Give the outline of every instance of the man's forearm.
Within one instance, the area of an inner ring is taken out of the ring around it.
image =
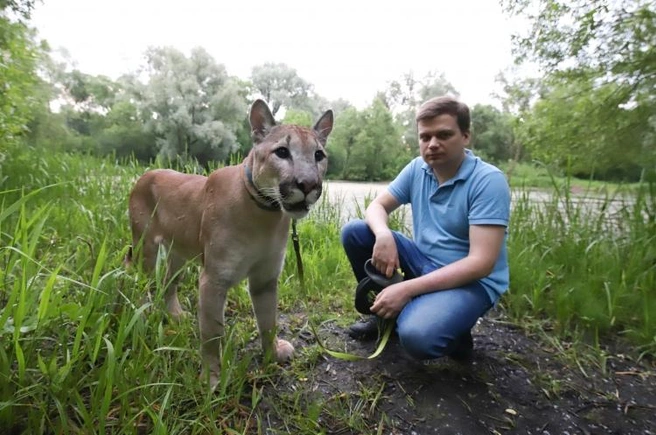
[[[462,259],[427,274],[404,282],[405,292],[408,297],[413,298],[422,294],[442,290],[456,288],[471,283],[488,275],[491,271],[486,263],[471,257],[466,257]]]
[[[377,237],[381,234],[389,232],[390,230],[388,226],[388,214],[382,205],[374,203],[372,203],[367,208],[365,212],[365,221],[373,233]]]

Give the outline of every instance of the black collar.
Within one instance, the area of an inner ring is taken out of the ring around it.
[[[251,194],[251,189],[246,188],[249,195],[259,208],[268,211],[281,211],[281,204],[275,199],[268,196],[264,195],[258,190],[253,181],[252,172],[248,165],[244,164],[246,178],[251,188],[255,191],[256,195]]]

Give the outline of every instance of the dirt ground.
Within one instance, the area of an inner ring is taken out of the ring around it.
[[[656,434],[656,362],[652,360],[638,363],[626,354],[610,352],[603,372],[599,365],[582,361],[566,363],[570,359],[559,357],[556,349],[504,321],[501,316],[491,313],[474,328],[475,356],[469,364],[459,364],[447,358],[429,363],[415,361],[405,355],[396,338],[392,338],[381,355],[373,360],[350,362],[323,355],[308,382],[314,385],[313,392],[326,398],[341,395],[355,408],[362,397],[363,386],[380,394],[375,411],[367,414],[371,432],[354,431],[341,421],[332,421],[323,413],[319,422],[328,434],[380,433],[397,435],[460,434]],[[375,342],[361,343],[350,338],[344,329],[326,323],[318,333],[328,347],[347,344],[349,352],[364,355],[370,355],[375,349]],[[306,343],[300,345],[312,345],[317,343],[312,334],[301,334]],[[384,412],[388,419],[382,431],[376,432]]]
[[[551,435],[625,434],[656,435],[656,360],[636,361],[637,355],[633,349],[607,349],[605,364],[595,363],[584,357],[567,357],[543,338],[531,335],[505,321],[501,313],[493,312],[480,321],[473,331],[475,348],[474,361],[463,365],[446,358],[428,363],[416,361],[405,355],[396,339],[392,338],[381,355],[376,359],[353,362],[341,360],[324,354],[307,381],[315,399],[343,398],[341,409],[361,410],[367,421],[368,431],[351,429],[342,418],[331,418],[329,411],[322,412],[318,422],[325,434],[359,434],[412,435],[443,434],[528,434]],[[383,183],[354,183],[330,182],[328,190],[333,197],[345,199],[345,215],[353,216],[352,203],[364,204],[364,197],[372,197],[387,184]],[[331,349],[341,349],[346,344],[349,352],[365,356],[370,355],[377,348],[374,342],[359,342],[350,338],[344,328],[326,323],[319,332],[320,338]],[[317,345],[315,337],[307,331],[293,343],[298,347]],[[281,325],[288,336],[295,333],[283,321]],[[363,390],[379,395],[378,399],[363,396]],[[266,415],[268,407],[265,399],[259,411]],[[280,433],[275,420],[270,427],[273,433]]]

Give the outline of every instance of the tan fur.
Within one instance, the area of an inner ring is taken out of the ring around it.
[[[272,355],[279,361],[291,359],[294,349],[290,343],[276,338],[277,283],[283,264],[291,218],[302,218],[321,195],[322,182],[327,166],[324,147],[333,124],[333,111],[327,111],[312,129],[289,125],[276,126],[270,111],[264,101],[258,100],[251,107],[250,118],[254,147],[241,164],[218,169],[207,177],[160,169],[147,172],[137,182],[130,195],[129,210],[134,245],[146,270],[154,270],[159,244],[168,248],[167,277],[174,277],[188,259],[198,259],[202,265],[199,286],[200,291],[198,313],[203,364],[212,388],[218,383],[220,367],[220,339],[224,331],[224,308],[228,289],[247,278],[251,297],[265,354]],[[177,280],[173,280],[165,294],[165,302],[170,315],[177,318],[184,314],[177,296]],[[281,209],[273,210],[278,203]],[[252,175],[249,180],[248,168]]]

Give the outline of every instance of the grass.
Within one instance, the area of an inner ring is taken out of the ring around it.
[[[617,188],[614,195],[573,198],[568,185],[561,188],[554,188],[550,199],[538,206],[529,197],[528,191],[519,192],[513,209],[509,248],[512,275],[511,290],[504,302],[511,316],[519,320],[527,316],[547,319],[552,322],[558,335],[571,338],[583,334],[595,343],[614,334],[626,338],[644,352],[653,354],[656,347],[656,302],[653,297],[656,286],[656,186],[644,185],[634,188],[635,194],[623,196]]]
[[[617,193],[618,190],[623,191],[630,191],[634,192],[640,188],[640,183],[625,183],[623,184],[611,183],[595,180],[590,180],[573,178],[560,174],[555,175],[554,170],[539,162],[530,163],[509,161],[498,166],[506,173],[512,188],[519,189],[529,188],[532,189],[541,189],[550,191],[555,188],[562,189],[566,187],[574,191],[598,194]]]
[[[132,182],[145,168],[79,156],[37,153],[26,149],[7,158],[1,167],[0,214],[0,426],[10,433],[51,433],[256,434],[269,427],[268,433],[323,433],[341,428],[363,433],[383,432],[388,416],[378,411],[382,381],[352,392],[316,396],[313,392],[314,369],[322,356],[317,345],[302,347],[292,364],[282,367],[265,364],[260,356],[259,343],[247,293],[242,285],[230,293],[227,311],[229,343],[223,351],[223,378],[217,393],[209,394],[198,376],[200,364],[195,316],[171,326],[162,309],[163,270],[151,278],[123,269],[122,261],[128,247],[127,198]],[[656,355],[656,193],[650,185],[635,187],[631,196],[624,196],[616,188],[589,207],[577,202],[564,181],[552,182],[553,196],[541,206],[530,200],[528,190],[517,189],[509,241],[512,287],[501,304],[511,320],[524,325],[540,325],[555,340],[582,340],[596,348],[619,337],[635,347],[637,355]],[[339,242],[340,207],[324,198],[309,218],[298,224],[307,285],[300,287],[291,242],[280,285],[280,308],[285,336],[295,341],[309,330],[308,322],[332,321],[342,327],[357,318],[352,306],[353,278]],[[197,268],[192,267],[179,295],[184,306],[195,313]],[[145,298],[147,288],[152,290],[153,300]],[[403,216],[394,220],[398,228],[404,220]]]

